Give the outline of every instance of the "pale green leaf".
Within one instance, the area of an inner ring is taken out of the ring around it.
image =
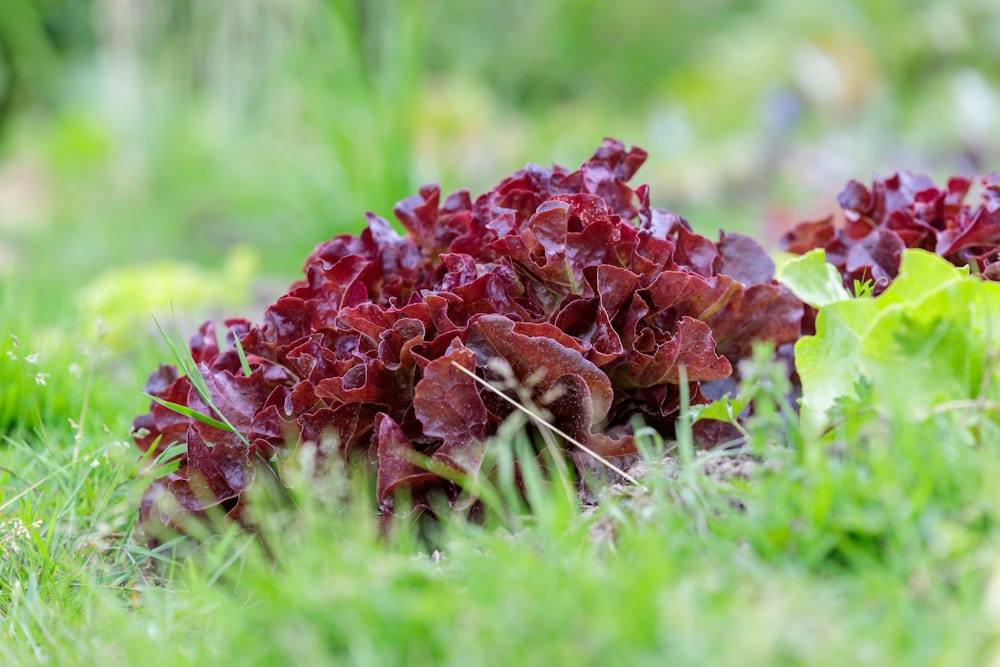
[[[849,299],[851,294],[844,288],[840,274],[837,269],[826,261],[823,249],[817,249],[784,264],[778,269],[776,278],[789,289],[802,301],[816,308],[820,308],[826,305]]]
[[[899,275],[878,299],[881,310],[895,304],[905,304],[926,298],[931,291],[942,289],[954,282],[968,278],[968,267],[960,269],[934,253],[918,249],[912,249],[904,252],[902,257]]]
[[[828,409],[832,407],[838,398],[850,395],[861,376],[859,352],[862,339],[870,324],[877,314],[877,307],[874,301],[869,299],[856,299],[833,303],[820,310],[816,322],[816,335],[801,337],[795,346],[796,368],[800,378],[803,392],[802,400],[803,421],[815,426],[821,422]]]
[[[728,394],[726,396],[707,405],[698,405],[690,406],[689,410],[694,422],[703,419],[712,419],[731,423],[735,423],[738,416],[747,405],[748,400],[738,397],[730,398]]]

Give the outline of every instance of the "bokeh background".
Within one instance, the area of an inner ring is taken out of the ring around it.
[[[509,0],[501,2],[459,0],[0,0],[0,267],[8,309],[29,300],[33,319],[56,321],[73,312],[81,330],[97,321],[109,346],[120,349],[149,328],[149,315],[172,303],[181,314],[203,309],[255,316],[297,276],[307,251],[333,234],[360,230],[366,209],[391,217],[392,204],[428,181],[479,193],[528,161],[576,167],[606,135],[645,147],[651,157],[636,179],[651,184],[654,204],[686,216],[704,234],[721,228],[751,231],[770,243],[792,222],[833,212],[836,194],[849,177],[864,180],[899,169],[921,170],[937,178],[1000,169],[1000,5],[990,0],[844,0],[831,4],[790,0]]]

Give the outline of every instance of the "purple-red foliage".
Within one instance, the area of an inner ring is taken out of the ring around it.
[[[944,188],[939,188],[926,176],[900,172],[886,179],[875,179],[870,189],[852,179],[837,198],[842,211],[843,225],[836,226],[833,215],[821,220],[799,223],[781,239],[781,248],[799,255],[819,247],[826,251],[827,260],[841,271],[846,287],[851,288],[854,281],[873,280],[876,293],[880,293],[898,273],[902,251],[907,248],[920,248],[936,253],[958,266],[969,265],[987,278],[1000,280],[1000,172],[978,179],[983,186],[982,201],[978,206],[971,206],[964,201],[975,180],[966,178],[950,178]]]
[[[634,454],[631,426],[636,416],[670,437],[679,408],[683,366],[693,402],[703,402],[702,384],[730,378],[735,362],[748,355],[755,339],[782,345],[799,337],[803,305],[772,278],[774,266],[767,254],[749,237],[724,233],[717,243],[693,232],[683,218],[650,207],[648,186],[633,188],[626,184],[647,157],[644,151],[607,139],[578,171],[529,165],[475,200],[464,190],[442,199],[438,186],[427,186],[394,208],[407,234],[401,237],[384,219],[368,213],[368,227],[359,236],[341,235],[316,247],[304,264],[305,278],[267,309],[259,326],[240,320],[226,321],[226,349],[218,349],[213,325],[207,322],[191,342],[191,352],[218,408],[246,439],[155,405],[135,421],[137,447],[143,450],[179,442],[187,445],[179,470],[153,483],[142,500],[141,521],[175,527],[178,519],[219,505],[236,519],[256,474],[300,447],[315,445],[320,456],[361,457],[377,474],[377,502],[391,512],[395,493],[404,490],[418,498],[431,488],[455,498],[455,485],[415,464],[414,452],[459,471],[476,473],[485,457],[487,440],[511,412],[511,406],[480,386],[458,366],[490,381],[515,380],[548,410],[555,425],[607,458]],[[150,377],[147,393],[210,414],[188,380],[164,365]],[[233,341],[239,337],[253,373],[245,376]]]

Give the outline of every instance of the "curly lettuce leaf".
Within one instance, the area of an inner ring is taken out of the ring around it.
[[[1000,386],[993,378],[996,365],[995,338],[1000,329],[1000,284],[983,280],[929,252],[910,249],[903,254],[899,275],[889,288],[878,297],[836,301],[820,309],[816,322],[816,335],[802,337],[795,346],[796,365],[801,380],[803,419],[815,427],[823,424],[831,408],[841,399],[853,398],[856,386],[868,382],[879,404],[919,418],[941,402],[997,396]]]

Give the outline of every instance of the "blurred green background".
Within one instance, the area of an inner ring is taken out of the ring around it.
[[[448,0],[0,0],[0,267],[11,307],[29,295],[33,314],[54,320],[74,311],[82,328],[99,318],[118,348],[128,342],[134,315],[143,321],[172,300],[179,312],[208,307],[255,316],[295,278],[309,249],[334,234],[360,230],[366,209],[391,217],[392,204],[429,180],[479,193],[528,161],[575,167],[608,135],[645,147],[651,156],[636,180],[650,183],[655,204],[687,216],[698,229],[713,236],[718,228],[752,230],[768,242],[793,221],[830,212],[844,181],[905,168],[941,177],[1000,169],[1000,6],[989,0],[847,0],[833,4],[791,0],[620,0],[509,0],[503,3]]]

